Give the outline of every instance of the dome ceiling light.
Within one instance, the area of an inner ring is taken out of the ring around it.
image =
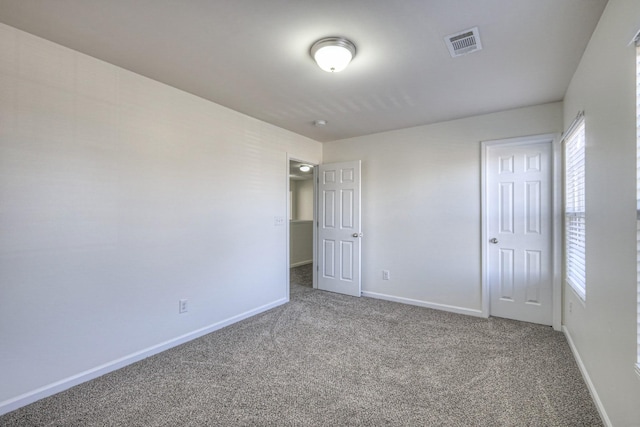
[[[338,37],[328,37],[316,41],[311,47],[310,53],[320,68],[328,72],[339,72],[346,68],[355,55],[356,51],[355,45],[350,41],[344,38]]]

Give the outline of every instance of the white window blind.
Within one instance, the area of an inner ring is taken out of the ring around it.
[[[584,301],[586,298],[585,228],[586,224],[585,185],[585,129],[584,116],[580,113],[569,129],[564,139],[565,149],[565,231],[566,279],[569,284]]]

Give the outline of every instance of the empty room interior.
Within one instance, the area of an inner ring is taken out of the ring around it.
[[[111,410],[109,425],[263,425],[581,425],[640,426],[640,210],[639,147],[640,111],[640,0],[504,0],[302,1],[0,0],[0,425],[37,425],[59,410],[66,418],[49,418],[50,425],[98,425],[89,416],[125,385],[153,363],[155,391],[136,387],[159,398],[149,408],[167,407],[160,382],[186,367],[184,348],[193,350],[188,369],[207,365],[221,383],[190,370],[166,389],[181,396],[170,408],[177,421],[161,421],[144,409]],[[568,382],[576,382],[586,399],[562,401]],[[75,408],[59,402],[74,394],[98,396]],[[500,331],[518,354],[484,340]],[[456,363],[463,354],[476,359],[479,375]],[[594,424],[575,421],[582,411],[593,411]],[[217,386],[221,401],[207,401],[206,390]],[[501,396],[523,396],[518,403],[500,402]],[[277,388],[309,398],[280,397]],[[286,377],[300,371],[303,379],[292,385]],[[433,367],[420,362],[433,350]],[[547,358],[545,345],[560,351]],[[313,358],[325,368],[307,366]]]

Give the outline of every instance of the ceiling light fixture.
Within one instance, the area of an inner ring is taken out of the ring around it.
[[[311,169],[312,168],[308,165],[302,165],[299,167],[300,171],[305,172],[309,172]]]
[[[318,40],[311,47],[310,53],[320,68],[328,72],[339,72],[346,68],[355,55],[356,51],[355,45],[350,41],[344,38],[338,37],[330,37]]]

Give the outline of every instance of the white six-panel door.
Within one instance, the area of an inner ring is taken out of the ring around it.
[[[317,285],[319,289],[355,296],[361,296],[361,265],[360,261],[361,245],[361,212],[360,193],[361,161],[320,165],[318,169],[318,244],[317,253],[318,264]]]
[[[490,299],[490,315],[548,325],[552,325],[552,294],[552,229],[551,225],[552,203],[552,182],[551,141],[521,145],[497,145],[488,147],[486,172],[487,234],[486,250]]]

